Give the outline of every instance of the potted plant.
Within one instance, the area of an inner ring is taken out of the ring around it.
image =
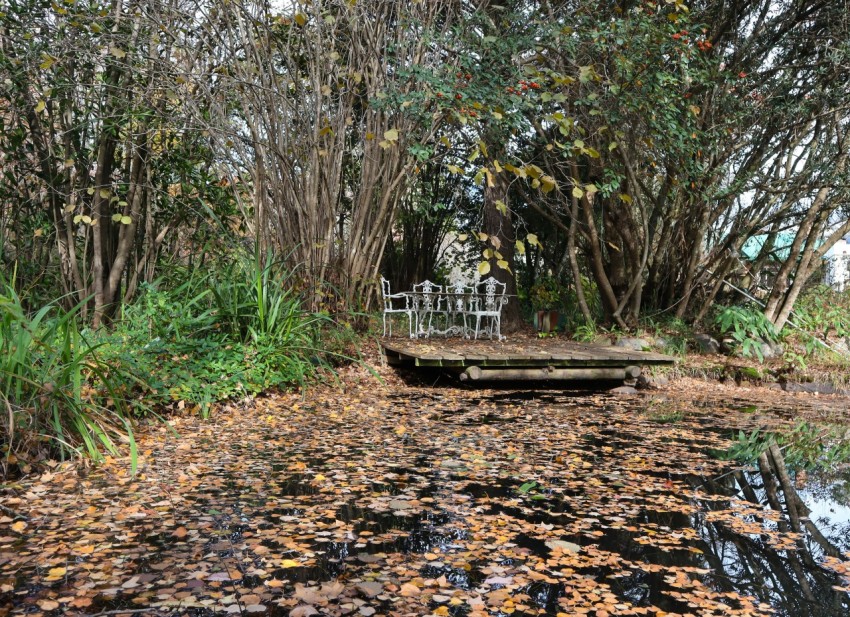
[[[560,315],[559,310],[563,304],[564,292],[562,285],[550,274],[549,274],[540,278],[531,288],[529,294],[533,310],[536,314],[536,322],[537,330],[543,333],[550,333],[557,328]]]

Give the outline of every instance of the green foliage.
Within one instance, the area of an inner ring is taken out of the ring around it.
[[[850,336],[850,291],[838,292],[825,285],[819,285],[807,291],[805,295],[799,298],[795,305],[793,318],[796,325],[814,335],[824,339],[832,333],[840,337]]]
[[[319,326],[327,318],[305,314],[289,274],[271,256],[241,255],[231,262],[209,270],[203,275],[193,274],[182,284],[172,289],[161,289],[157,285],[145,286],[138,302],[126,309],[124,319],[109,340],[108,355],[120,365],[131,367],[134,374],[145,376],[135,402],[137,411],[145,412],[152,407],[181,401],[205,415],[211,403],[233,397],[259,393],[267,389],[303,383],[328,362],[317,345]]]
[[[816,469],[831,470],[850,462],[850,444],[844,436],[845,427],[834,425],[818,425],[801,421],[788,432],[774,432],[755,429],[748,434],[742,430],[733,436],[733,443],[727,450],[714,453],[720,458],[751,464],[775,442],[782,450],[785,463],[789,468],[811,470]]]
[[[0,297],[0,401],[2,425],[5,443],[0,443],[9,462],[14,455],[68,456],[85,454],[98,461],[101,457],[100,448],[115,453],[117,441],[128,441],[134,447],[132,430],[125,417],[125,409],[121,397],[123,390],[123,375],[106,364],[98,353],[98,345],[92,343],[79,329],[78,307],[66,312],[55,304],[48,304],[32,314],[27,313],[12,284],[4,283]]]
[[[529,291],[529,298],[534,310],[558,309],[566,302],[567,291],[565,287],[554,277],[550,275],[544,275],[538,279]]]
[[[778,341],[779,337],[772,323],[766,319],[763,313],[755,309],[743,306],[730,306],[721,308],[715,315],[713,320],[716,327],[724,334],[730,335],[741,347],[742,352],[746,357],[756,356],[761,362],[764,358],[761,348],[763,342],[773,343]]]
[[[597,335],[597,328],[595,323],[585,323],[574,327],[572,335],[574,340],[581,342],[593,342]]]

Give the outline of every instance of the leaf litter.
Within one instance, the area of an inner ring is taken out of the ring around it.
[[[226,405],[206,421],[187,416],[170,420],[179,435],[159,425],[139,432],[139,472],[133,477],[128,460],[112,458],[93,470],[56,463],[48,474],[4,486],[2,504],[17,515],[0,518],[0,615],[188,614],[195,615],[444,615],[478,617],[497,615],[747,615],[794,614],[804,587],[823,596],[823,604],[844,612],[850,605],[847,546],[827,553],[808,547],[808,536],[788,526],[785,513],[745,499],[733,489],[731,465],[709,454],[729,446],[729,431],[788,421],[779,413],[752,414],[739,400],[706,397],[694,403],[693,391],[647,399],[551,392],[480,391],[363,385],[311,391],[308,397],[276,393],[244,405]],[[658,424],[644,410],[662,405],[684,412],[679,422]],[[831,412],[796,401],[793,412],[816,416]],[[757,578],[744,574],[762,567]]]

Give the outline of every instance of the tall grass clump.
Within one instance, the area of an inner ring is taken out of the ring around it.
[[[3,283],[0,287],[0,412],[0,443],[4,456],[0,463],[4,470],[19,457],[26,459],[54,456],[66,457],[85,454],[96,460],[101,458],[101,448],[114,453],[116,440],[132,440],[132,430],[127,420],[118,390],[122,389],[120,381],[114,378],[111,369],[98,357],[97,348],[81,331],[78,316],[78,308],[65,312],[54,302],[30,314],[26,311],[12,284]]]
[[[127,308],[110,344],[110,355],[137,375],[144,375],[144,386],[133,403],[142,413],[149,407],[184,402],[206,415],[212,402],[257,393],[270,388],[304,384],[327,364],[319,344],[319,326],[325,318],[305,312],[294,278],[271,254],[257,254],[240,253],[226,262],[215,263],[201,271],[184,272],[179,285],[169,288],[156,284],[145,286],[137,302]]]

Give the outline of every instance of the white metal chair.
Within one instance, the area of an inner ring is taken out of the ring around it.
[[[415,335],[427,337],[431,335],[432,329],[433,312],[439,312],[441,301],[440,295],[443,291],[443,287],[427,280],[413,285],[411,294],[412,302],[412,307],[415,317],[416,324],[415,329]],[[427,318],[427,327],[425,327],[425,322]]]
[[[469,335],[469,329],[467,321],[468,316],[474,307],[474,300],[475,288],[466,284],[461,281],[456,281],[449,284],[445,291],[446,305],[444,311],[446,323],[446,335],[459,333],[468,339]],[[457,322],[460,318],[463,322],[462,331],[460,330],[460,326]]]
[[[508,300],[506,293],[506,284],[499,281],[492,276],[476,284],[476,305],[469,314],[476,318],[475,333],[475,340],[481,334],[488,334],[491,340],[496,333],[498,340],[503,340],[507,337],[502,336],[500,332],[501,318],[501,311]],[[487,320],[488,325],[482,331],[481,326],[482,317]]]
[[[411,299],[408,293],[402,293],[392,294],[390,288],[390,282],[381,276],[381,289],[383,304],[383,335],[392,337],[392,314],[406,314],[408,318],[409,334],[410,338],[414,338],[414,311],[411,305]],[[402,300],[404,305],[400,307]]]

